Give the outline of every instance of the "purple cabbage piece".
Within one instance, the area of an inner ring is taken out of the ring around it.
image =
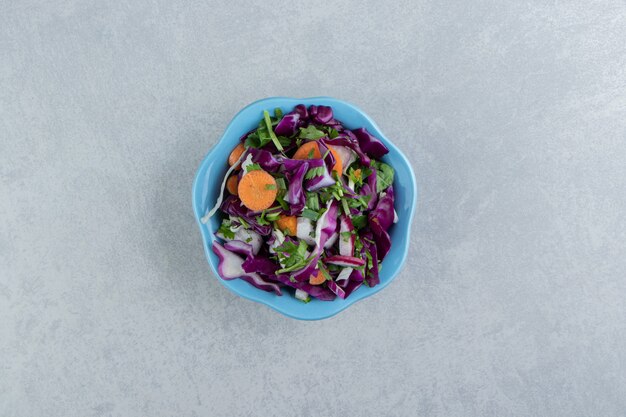
[[[304,177],[309,167],[309,163],[303,163],[295,172],[291,171],[286,173],[289,184],[288,191],[285,197],[285,201],[290,202],[289,211],[291,215],[300,214],[304,208],[306,200],[306,197],[302,187]]]
[[[272,225],[260,225],[256,218],[256,214],[241,204],[241,202],[236,196],[229,196],[224,199],[220,208],[223,212],[236,217],[242,217],[250,226],[254,230],[262,236],[267,236],[271,234],[272,229]]]
[[[360,282],[350,280],[348,283],[343,289],[344,289],[345,296],[346,298],[360,287],[361,287],[363,283],[362,281]]]
[[[334,279],[340,286],[344,287],[349,281],[349,279],[354,269],[350,267],[345,267],[347,268],[342,268],[340,272],[335,272]]]
[[[231,280],[237,278],[243,279],[259,289],[270,292],[271,291],[275,292],[278,295],[282,295],[280,288],[277,284],[267,281],[262,278],[256,273],[249,273],[245,272],[242,266],[244,262],[243,259],[234,253],[228,250],[218,243],[215,240],[212,245],[213,252],[217,255],[219,260],[218,267],[218,272],[221,278],[227,280]]]
[[[352,233],[354,229],[353,223],[349,217],[344,215],[340,219],[340,228],[339,247],[339,251],[340,255],[345,256],[353,256],[356,237]]]
[[[394,191],[391,185],[380,198],[374,210],[371,211],[368,216],[369,224],[375,239],[376,243],[378,259],[382,261],[391,248],[391,240],[387,231],[393,223],[394,215]]]
[[[373,238],[371,232],[367,232],[362,235],[361,240],[363,243],[363,250],[369,252],[372,258],[372,266],[368,270],[365,278],[365,282],[371,287],[376,286],[380,281],[379,277],[378,260],[376,243],[374,243]]]
[[[394,193],[393,186],[389,186],[386,191],[382,193],[375,208],[370,212],[369,217],[370,221],[376,221],[383,230],[387,230],[393,223],[394,215]]]
[[[377,256],[380,261],[382,261],[391,248],[391,240],[389,235],[384,229],[380,229],[377,225],[372,224],[371,227],[373,234],[374,232],[374,237],[376,244],[377,252]]]
[[[331,107],[327,106],[319,105],[321,106],[317,106],[316,111],[314,115],[312,115],[311,120],[315,123],[321,124],[325,125],[333,119],[333,113]],[[313,107],[315,106],[310,106]]]
[[[292,159],[286,158],[282,160],[282,162],[284,171],[287,172],[293,171],[299,168],[302,164],[307,163],[308,163],[311,168],[313,163],[314,164],[318,164],[320,165],[320,167],[323,162],[320,158],[318,161],[320,162],[312,162],[317,160],[313,160],[315,159],[306,160]]]
[[[326,169],[323,174],[315,177],[307,181],[306,186],[307,191],[316,191],[329,186],[335,184],[335,181]]]
[[[324,157],[324,162],[328,171],[331,172],[336,163],[337,162],[333,153],[328,151],[330,150],[323,140],[319,140],[317,144],[318,144],[318,148],[320,153],[322,156],[326,155],[325,159]]]
[[[275,278],[275,274],[279,267],[279,266],[268,258],[263,256],[255,256],[247,258],[243,263],[242,267],[244,271],[250,273],[254,272],[271,278]]]
[[[336,295],[331,291],[327,288],[323,286],[315,286],[310,284],[306,281],[300,282],[292,282],[288,275],[276,275],[276,279],[280,282],[295,289],[299,289],[306,292],[310,295],[322,301],[331,301],[335,299]]]
[[[365,265],[365,261],[363,259],[351,256],[335,255],[337,256],[328,257],[323,261],[327,264],[332,264],[345,267],[349,267],[356,268]]]
[[[367,181],[363,185],[360,191],[360,195],[365,197],[369,195],[370,199],[368,202],[367,210],[373,210],[378,200],[378,195],[376,192],[377,175],[375,170],[372,170],[371,174],[367,177]]]
[[[294,111],[293,111],[283,116],[283,118],[279,121],[274,130],[277,135],[290,137],[296,133],[300,123],[300,114]]]
[[[343,167],[343,172],[342,174],[346,172],[348,168],[354,161],[356,156],[354,152],[350,148],[346,146],[332,145],[334,150],[338,154],[341,159]],[[319,140],[328,145],[327,139],[323,138]]]
[[[226,249],[220,244],[214,241],[212,245],[212,249],[219,259],[218,268],[218,272],[221,278],[225,280],[230,280],[238,278],[246,273],[242,268],[243,259],[232,252]]]
[[[318,106],[316,105],[310,105],[308,109],[308,116],[310,120],[314,120],[317,115],[318,110]]]
[[[334,245],[337,240],[339,236],[339,234],[335,231],[328,239],[324,245],[324,249],[330,249]]]
[[[353,150],[357,154],[358,158],[362,164],[369,167],[371,164],[371,160],[361,149],[357,139],[352,132],[346,130],[338,134],[337,138],[325,140],[329,145],[338,146],[345,146]]]
[[[333,281],[327,281],[327,287],[341,299],[345,299],[346,295],[344,290],[337,283]]]
[[[362,272],[358,269],[353,269],[353,270],[349,278],[349,281],[359,282],[363,282],[364,281],[364,277]]]
[[[271,172],[277,172],[283,164],[282,161],[284,158],[280,157],[276,157],[270,152],[266,150],[262,149],[253,148],[249,148],[248,151],[252,156],[252,162],[257,163],[266,171]]]
[[[319,259],[319,254],[316,254],[307,265],[299,270],[293,272],[289,274],[290,276],[298,282],[304,282],[304,281],[308,282],[309,278],[314,275],[317,268],[317,264]]]
[[[338,202],[333,199],[327,205],[327,209],[317,221],[315,237],[317,250],[322,250],[327,241],[335,232],[337,228]]]
[[[306,106],[302,104],[299,104],[294,107],[294,112],[298,114],[299,115],[301,120],[305,120],[309,118],[309,115]]]
[[[346,129],[344,127],[342,124],[339,120],[333,118],[324,124],[334,129],[339,133]]]
[[[356,137],[360,146],[361,150],[369,156],[373,158],[379,159],[383,156],[389,152],[388,148],[377,138],[372,135],[364,128],[362,127],[357,129],[353,129],[352,132]]]
[[[224,243],[224,248],[230,251],[243,256],[249,257],[253,256],[253,247],[249,244],[245,242],[238,240],[232,240]],[[245,271],[248,272],[257,272],[255,271]]]
[[[325,160],[319,159],[307,159],[309,160],[304,160],[300,163],[308,162],[309,166],[309,169],[318,168],[324,168],[323,174],[312,178],[305,181],[305,187],[307,191],[315,191],[328,186],[335,184],[335,181],[330,174],[326,164]],[[285,164],[285,169],[289,169],[288,166],[294,166],[297,164],[289,162]],[[288,160],[291,161],[296,161],[294,160]]]
[[[264,291],[269,292],[273,292],[277,295],[282,296],[282,292],[279,286],[275,283],[269,282],[265,280],[255,273],[250,273],[239,278],[249,283],[255,287]]]

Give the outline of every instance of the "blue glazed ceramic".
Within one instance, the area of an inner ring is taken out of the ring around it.
[[[344,101],[328,97],[317,97],[301,99],[281,97],[273,97],[257,101],[243,108],[233,119],[218,142],[209,152],[200,165],[193,184],[192,201],[195,214],[203,238],[204,250],[210,267],[220,283],[239,296],[264,304],[285,315],[296,319],[307,320],[317,320],[330,317],[340,312],[356,302],[382,290],[398,275],[405,262],[410,241],[411,227],[417,200],[417,191],[414,173],[408,160],[402,153],[380,130],[373,120],[357,107]],[[381,159],[395,169],[394,187],[396,199],[394,204],[400,220],[389,229],[392,243],[391,249],[384,260],[380,276],[380,284],[372,288],[362,286],[345,300],[338,298],[331,302],[314,299],[306,304],[294,298],[293,292],[286,290],[280,296],[260,290],[242,280],[222,280],[217,271],[218,259],[211,249],[212,242],[216,239],[214,233],[218,228],[221,220],[219,213],[212,217],[206,225],[199,220],[215,203],[219,193],[222,180],[227,168],[227,158],[243,134],[256,127],[263,116],[263,110],[272,110],[278,106],[286,113],[292,110],[294,106],[301,103],[308,106],[313,104],[331,106],[335,117],[350,129],[364,127],[385,143],[390,152]]]

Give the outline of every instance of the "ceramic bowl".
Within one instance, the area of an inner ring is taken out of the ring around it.
[[[219,140],[210,150],[201,163],[193,183],[192,198],[193,207],[203,240],[204,250],[211,270],[220,283],[239,296],[264,304],[285,315],[296,319],[307,320],[317,320],[327,318],[344,310],[353,304],[382,290],[394,280],[401,270],[405,262],[410,242],[411,226],[417,202],[417,191],[414,173],[408,160],[398,148],[381,131],[374,121],[357,107],[344,101],[328,97],[303,98],[272,97],[257,101],[243,108],[232,120]],[[331,106],[335,118],[341,121],[349,129],[364,127],[377,137],[389,148],[389,153],[381,159],[395,169],[394,185],[395,197],[395,207],[399,220],[389,229],[392,245],[390,251],[383,261],[380,276],[380,284],[372,288],[363,285],[346,299],[337,298],[333,301],[321,301],[314,299],[307,304],[296,299],[291,290],[284,290],[282,296],[260,290],[240,279],[228,280],[221,279],[217,271],[218,259],[211,249],[212,242],[217,238],[213,235],[220,225],[220,215],[216,214],[205,225],[199,220],[216,203],[223,177],[228,167],[226,162],[231,151],[236,145],[242,135],[256,127],[263,116],[263,110],[272,110],[278,106],[287,114],[296,104]]]

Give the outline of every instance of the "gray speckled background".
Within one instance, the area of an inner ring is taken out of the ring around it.
[[[524,2],[423,0],[384,5],[379,1],[349,1],[336,6],[319,2],[253,2],[246,7],[224,2],[133,1],[114,4],[65,0],[44,5],[29,1],[1,1],[0,24],[0,416],[83,416],[622,416],[626,414],[626,3],[618,1]],[[241,106],[270,95],[300,96],[331,95],[359,104],[407,154],[415,169],[421,193],[407,268],[385,291],[324,322],[298,322],[230,294],[208,271],[190,202],[191,181],[200,160]]]

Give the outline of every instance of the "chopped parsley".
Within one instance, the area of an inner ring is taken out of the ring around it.
[[[376,177],[377,183],[376,189],[377,194],[383,191],[392,185],[394,177],[394,169],[385,163],[376,161],[372,161],[372,165],[376,171],[377,179]]]
[[[221,224],[218,230],[218,233],[223,235],[226,239],[230,239],[230,240],[234,239],[235,235],[231,228],[231,221],[228,219],[224,219]]]
[[[306,192],[306,207],[311,209],[312,210],[317,211],[320,209],[319,200],[318,194],[315,192]]]
[[[302,217],[308,218],[309,219],[313,221],[317,221],[318,220],[320,216],[318,212],[315,211],[308,208],[305,208],[302,213]]]
[[[310,179],[323,175],[325,171],[325,167],[316,167],[308,170],[305,176],[305,179]]]
[[[262,170],[262,167],[257,163],[253,163],[246,166],[246,172],[249,172],[257,170]]]
[[[300,130],[299,137],[303,139],[316,140],[326,136],[326,134],[322,131],[318,129],[313,125],[310,125],[305,128],[300,128]]]
[[[354,216],[351,218],[353,225],[356,229],[360,229],[364,228],[367,224],[367,216],[363,215],[357,215],[359,216]]]

